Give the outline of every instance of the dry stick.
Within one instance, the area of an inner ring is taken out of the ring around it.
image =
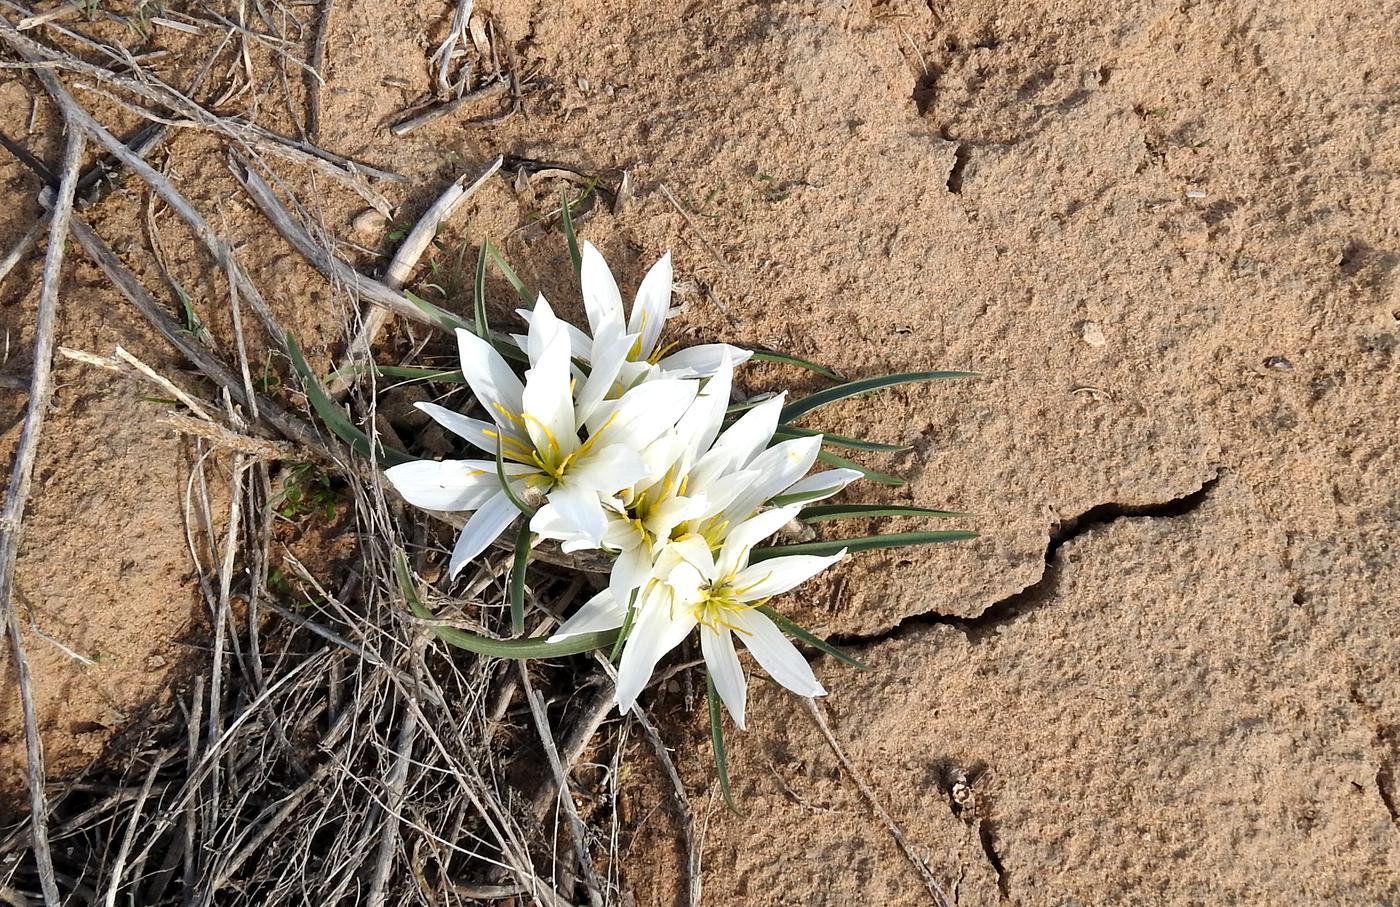
[[[599,685],[598,690],[577,719],[562,747],[560,758],[566,772],[570,771],[606,719],[614,704],[616,691],[606,682]],[[547,784],[541,786],[535,793],[531,810],[537,821],[542,821],[556,795],[554,787]]]
[[[37,243],[46,226],[47,214],[40,221],[30,228],[28,232],[20,238],[12,248],[0,261],[0,281],[1,283],[18,262],[24,258]]]
[[[512,88],[513,80],[509,74],[498,81],[466,93],[449,101],[439,104],[419,113],[413,114],[395,123],[389,130],[396,137],[401,137],[450,114],[465,105],[494,98],[504,94]]]
[[[555,780],[558,801],[567,819],[578,865],[588,888],[589,902],[595,907],[602,907],[602,883],[598,877],[588,850],[586,829],[578,813],[568,781],[568,776],[557,749],[542,698],[534,688],[528,676],[528,668],[523,660],[517,663],[523,692],[533,717],[537,732]]]
[[[361,274],[349,265],[339,260],[328,250],[316,242],[310,235],[287,211],[262,177],[249,167],[246,161],[239,160],[240,168],[234,174],[254,203],[300,254],[330,281],[344,285],[353,293],[370,302],[388,309],[411,320],[442,329],[440,325],[402,294],[380,282]]]
[[[84,145],[83,135],[65,118],[68,128],[60,184],[51,221],[37,307],[32,378],[26,416],[16,453],[4,508],[0,515],[0,608],[6,624],[18,678],[26,744],[26,773],[31,805],[31,827],[35,860],[46,905],[56,907],[61,902],[48,839],[47,821],[48,807],[44,786],[43,748],[34,704],[30,672],[24,650],[21,627],[13,599],[13,581],[23,515],[30,490],[39,441],[52,393],[52,362],[60,277]]]
[[[632,712],[642,729],[671,785],[681,827],[682,841],[687,853],[687,903],[692,907],[699,907],[702,887],[700,852],[694,830],[694,813],[690,806],[683,782],[655,725],[640,706],[634,706]],[[615,667],[601,651],[594,651],[593,658],[616,685],[618,675]]]
[[[214,230],[163,174],[153,168],[98,122],[77,102],[53,73],[42,67],[33,71],[62,111],[67,121],[81,128],[105,147],[119,161],[139,176],[176,211],[208,249],[218,263],[230,272],[235,284],[261,319],[276,349],[285,350],[285,339],[266,301],[238,262],[232,249]],[[18,34],[8,22],[0,18],[0,35],[27,61],[36,62],[38,57],[29,49],[32,44]]]
[[[385,889],[391,872],[400,834],[400,813],[404,799],[404,791],[412,758],[412,752],[418,733],[419,709],[409,708],[403,718],[397,741],[394,763],[386,780],[387,796],[382,809],[384,814],[380,831],[375,865],[365,903],[371,907],[383,907],[386,899]],[[411,699],[411,694],[405,693],[405,698]]]
[[[436,64],[439,95],[445,96],[453,91],[448,79],[450,64],[457,45],[466,34],[474,5],[473,0],[458,0],[448,35],[434,53],[433,60]]]
[[[718,249],[712,245],[687,211],[679,202],[665,183],[659,183],[659,189],[680,215],[696,234],[702,244],[727,270],[730,266],[729,262]],[[737,325],[737,321],[727,308],[710,292],[709,296],[711,300],[733,327]]]
[[[312,141],[318,141],[321,124],[321,87],[324,80],[324,67],[326,46],[334,4],[334,0],[322,0],[322,7],[317,22],[311,50],[310,68],[306,75],[307,105],[307,136]]]
[[[114,285],[176,349],[202,373],[228,392],[238,402],[247,405],[241,380],[231,369],[194,339],[155,299],[120,261],[108,245],[78,217],[72,220],[72,235]],[[336,462],[336,453],[318,435],[310,424],[286,411],[269,399],[259,398],[259,411],[263,421],[289,440],[296,442],[324,462]]]
[[[134,840],[137,825],[158,773],[172,753],[167,751],[157,756],[151,766],[132,810],[130,820],[120,846],[111,872],[110,881],[104,902],[107,907],[115,907],[122,874]]]
[[[129,374],[134,371],[153,383],[164,392],[169,394],[186,407],[200,419],[206,422],[214,421],[203,406],[170,381],[121,347],[117,345],[113,357],[106,357],[80,350],[59,346],[56,351],[66,358],[88,365],[121,374]]]
[[[901,850],[916,870],[935,903],[939,907],[949,907],[946,894],[923,860],[916,854],[900,827],[881,804],[864,776],[849,758],[835,736],[819,703],[813,698],[801,697],[804,705],[843,767],[854,781],[862,795],[888,830]]]
[[[439,227],[501,168],[505,159],[500,154],[469,182],[465,174],[453,182],[422,215],[399,247],[386,269],[383,281],[392,290],[401,289],[419,260],[430,245]],[[328,392],[335,396],[343,393],[354,380],[354,366],[369,361],[373,344],[391,317],[391,311],[374,304],[362,317],[361,327],[348,348],[346,367],[328,382]]]

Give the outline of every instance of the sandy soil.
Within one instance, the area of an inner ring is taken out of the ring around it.
[[[411,176],[413,189],[391,189],[408,221],[445,182],[500,151],[601,171],[630,170],[638,196],[617,216],[600,210],[583,230],[632,281],[662,249],[674,249],[684,289],[678,339],[719,336],[816,357],[854,376],[927,367],[977,368],[981,381],[904,390],[826,411],[811,424],[914,446],[885,464],[911,479],[908,488],[862,495],[968,510],[981,540],[940,550],[866,556],[791,602],[797,617],[853,648],[875,668],[866,675],[821,661],[834,727],[878,796],[960,903],[1386,903],[1399,898],[1400,627],[1400,502],[1392,430],[1400,411],[1400,125],[1395,3],[1065,3],[1017,8],[979,0],[962,4],[662,4],[644,14],[601,4],[492,4],[532,81],[525,116],[479,127],[453,117],[401,139],[385,127],[428,80],[424,59],[447,25],[441,4],[352,3],[335,16],[322,143]],[[126,717],[158,694],[197,608],[181,520],[185,451],[147,425],[132,387],[65,365],[18,576],[39,627],[99,661],[89,668],[34,640],[50,753],[61,771],[79,767]],[[743,819],[715,809],[705,840],[707,904],[926,903],[919,879],[796,704],[775,692],[758,692],[751,731],[730,738]],[[183,186],[245,243],[278,314],[307,337],[323,369],[338,348],[339,299],[289,252],[258,240],[265,228],[232,190],[212,142],[185,136],[170,146]],[[575,315],[558,237],[527,226],[537,200],[499,182],[472,201],[464,233],[499,240],[526,278]],[[114,343],[174,366],[85,266],[71,282],[59,342],[105,352]],[[638,789],[630,883],[637,904],[672,904],[678,877],[668,823],[645,786]],[[715,803],[700,717],[674,695],[674,730],[696,802]],[[14,351],[24,350],[30,271],[5,282],[0,309]],[[169,240],[222,331],[218,284],[176,230]],[[344,237],[363,203],[337,190],[317,195],[324,224]],[[140,235],[139,198],[111,200],[96,223],[110,235]],[[953,810],[946,780],[954,767],[973,773],[974,806]],[[0,167],[7,198],[32,199],[34,182],[7,159]],[[8,124],[28,115],[23,90],[0,83]],[[658,190],[663,183],[692,211],[705,242]],[[4,236],[26,227],[35,208],[5,211]],[[4,404],[9,453],[20,400]],[[26,373],[25,353],[12,351],[5,372]]]

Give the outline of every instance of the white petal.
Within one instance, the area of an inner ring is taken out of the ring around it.
[[[705,344],[679,350],[659,360],[657,366],[669,377],[705,377],[717,374],[726,354],[733,365],[741,364],[751,357],[752,351],[726,344]]]
[[[678,645],[697,624],[688,607],[674,607],[663,601],[650,601],[639,606],[634,626],[624,646],[618,677],[617,699],[620,711],[625,714],[635,703],[637,697],[647,684],[659,660]]]
[[[570,466],[565,476],[565,483],[574,487],[585,488],[610,495],[632,485],[647,475],[648,468],[642,456],[626,444],[610,444],[589,451],[576,459]]]
[[[829,497],[839,492],[852,482],[863,477],[859,471],[846,468],[838,468],[810,475],[783,490],[782,496],[799,496],[802,503],[812,503]]]
[[[729,512],[736,519],[740,519],[757,509],[773,497],[781,493],[807,474],[815,462],[821,448],[821,436],[812,436],[782,441],[760,454],[751,461],[748,468],[759,473],[761,477],[731,504]]]
[[[717,631],[703,624],[700,631],[701,647],[707,670],[715,688],[740,730],[746,729],[745,714],[747,682],[738,658],[730,632],[727,628],[721,628]]]
[[[440,405],[426,402],[419,402],[414,405],[443,427],[484,451],[494,455],[498,445],[497,435],[501,433],[498,426],[480,420],[465,416]],[[528,439],[522,438],[512,431],[506,431],[505,436],[528,443]]]
[[[482,553],[506,528],[519,515],[519,511],[504,491],[500,491],[482,504],[468,521],[457,541],[451,556],[449,567],[450,575],[454,577],[472,560]]]
[[[501,409],[512,415],[518,415],[522,407],[523,386],[519,378],[492,345],[471,332],[459,328],[456,332],[463,375],[483,407],[498,424],[509,424],[509,419],[501,413]]]
[[[609,589],[604,589],[595,595],[581,607],[577,612],[564,622],[550,638],[548,642],[557,642],[579,635],[619,628],[624,624],[626,608],[615,599]]]
[[[523,418],[534,447],[548,458],[547,462],[558,463],[579,447],[572,398],[569,344],[562,332],[556,332],[540,352],[540,357],[527,374],[523,397]]]
[[[386,470],[385,474],[399,494],[411,505],[425,509],[450,512],[475,510],[501,489],[493,463],[490,472],[479,468],[476,461],[444,461],[420,460],[397,465]]]
[[[676,434],[687,444],[691,464],[713,445],[723,425],[732,389],[733,367],[732,362],[726,353],[722,358],[718,368],[677,423]]]
[[[784,404],[785,395],[778,395],[750,409],[719,436],[712,449],[711,455],[722,458],[732,468],[746,467],[770,442],[778,423],[780,412]]]
[[[540,293],[528,323],[527,341],[524,349],[532,366],[539,361],[546,347],[558,337],[564,334],[563,322],[559,320],[544,296]]]
[[[755,610],[733,612],[731,617],[740,637],[755,659],[774,680],[793,692],[806,697],[822,696],[827,692],[817,680],[805,658],[768,617]]]
[[[731,582],[739,601],[755,601],[787,592],[841,560],[846,554],[844,549],[837,554],[830,556],[796,555],[771,558],[750,565],[739,572]]]
[[[609,589],[616,600],[626,601],[634,590],[637,589],[647,581],[653,566],[649,546],[635,545],[629,549],[625,549],[617,557],[610,572]]]
[[[543,537],[563,541],[565,550],[577,550],[582,547],[599,547],[607,527],[606,516],[596,491],[565,486],[555,487],[549,494],[545,505],[538,509],[531,522],[531,529]]]
[[[699,383],[693,380],[659,379],[641,384],[624,394],[606,424],[607,443],[626,443],[639,450],[674,426],[676,421],[682,416],[697,394]],[[603,425],[589,425],[595,431]]]
[[[584,241],[581,251],[581,284],[584,303],[591,330],[596,335],[607,320],[625,322],[622,300],[617,284],[601,253],[589,241]]]
[[[569,337],[572,357],[587,362],[589,358],[592,341],[586,333],[568,322],[560,321],[560,327]],[[534,318],[534,313],[531,309],[515,309],[515,311],[527,325],[531,324]],[[527,335],[511,334],[512,338],[520,349],[527,352]]]
[[[726,537],[716,561],[720,576],[727,576],[738,573],[747,563],[749,553],[753,546],[777,532],[800,512],[801,504],[763,512],[733,526]]]
[[[656,347],[670,306],[673,276],[671,256],[669,250],[648,272],[641,284],[634,302],[628,326],[628,333],[639,334],[641,338],[639,359],[648,359]]]
[[[617,382],[618,375],[633,341],[632,336],[626,333],[620,321],[610,321],[603,325],[591,342],[591,366],[589,374],[579,387],[575,405],[575,416],[577,423],[582,424],[588,421],[602,402],[613,390]]]

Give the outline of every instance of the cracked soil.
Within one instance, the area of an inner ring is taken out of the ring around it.
[[[410,220],[447,181],[499,151],[596,170],[628,168],[638,196],[622,213],[598,212],[583,228],[630,284],[667,247],[677,254],[680,341],[716,337],[786,349],[858,376],[935,367],[977,369],[981,380],[900,389],[824,410],[810,425],[910,445],[909,452],[867,462],[910,479],[903,489],[866,486],[858,497],[968,511],[975,543],[861,556],[785,604],[796,620],[852,649],[869,673],[818,660],[833,729],[955,904],[1384,904],[1400,902],[1400,453],[1400,61],[1395,0],[1052,3],[942,2],[563,4],[500,0],[491,9],[534,81],[525,116],[482,127],[448,118],[401,139],[385,128],[409,97],[392,79],[425,84],[424,59],[447,25],[443,3],[370,1],[339,7],[332,37],[322,144],[410,176],[392,198]],[[60,363],[58,404],[45,437],[18,578],[38,627],[97,662],[84,667],[37,639],[31,645],[52,765],[71,772],[97,753],[130,713],[163,696],[198,611],[180,517],[183,450],[146,420],[153,409],[109,377]],[[928,900],[914,872],[796,703],[754,678],[749,731],[728,736],[739,817],[719,808],[703,714],[678,686],[657,698],[704,827],[705,904],[922,904]],[[229,182],[214,143],[192,134],[169,146],[182,187],[248,248],[248,264],[285,322],[306,337],[322,372],[340,351],[338,296],[267,232]],[[629,896],[636,905],[676,903],[681,866],[660,783],[638,749],[624,806]],[[520,230],[533,206],[502,181],[475,197],[455,231],[500,241],[526,280],[577,317],[559,237]],[[84,263],[69,281],[58,343],[103,352],[117,342],[164,369],[176,364]],[[0,288],[0,317],[12,342],[6,372],[25,372],[34,270]],[[18,236],[36,216],[33,179],[6,158],[0,184],[19,203],[0,213],[0,236]],[[171,255],[214,308],[205,321],[226,332],[215,285],[193,244],[171,227]],[[142,200],[136,190],[93,215],[99,231],[140,236]],[[329,190],[315,200],[326,228],[347,237],[360,201]],[[10,76],[0,81],[0,120],[22,134],[28,95]],[[13,450],[22,398],[4,402],[4,455]],[[658,190],[664,183],[690,209],[712,252]],[[0,743],[17,739],[7,667]],[[39,129],[31,149],[51,159],[58,140]],[[753,369],[750,390],[789,375]]]

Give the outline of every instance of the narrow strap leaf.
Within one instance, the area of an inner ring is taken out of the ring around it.
[[[512,632],[516,636],[521,636],[524,632],[524,600],[525,578],[531,550],[535,537],[530,529],[528,520],[523,520],[515,545],[514,555],[510,583],[510,593]]]
[[[910,445],[898,445],[855,438],[789,425],[780,425],[774,434],[774,438],[781,440],[802,437],[810,437],[821,435],[823,445],[840,448],[872,452],[902,452],[910,449]]]
[[[895,487],[907,484],[903,478],[871,469],[853,461],[843,458],[823,449],[818,454],[818,460],[832,466],[852,469],[860,472],[865,479],[884,485]]]
[[[835,658],[843,663],[864,671],[871,671],[870,667],[842,650],[791,621],[769,606],[765,605],[756,609],[775,623],[779,629],[791,636]]]
[[[408,290],[404,290],[404,295],[421,311],[441,327],[449,332],[459,329],[475,331],[475,326],[470,322],[422,298]]]
[[[844,376],[829,368],[808,360],[787,354],[761,349],[751,349],[752,360],[770,362],[795,366],[836,381],[844,381]]]
[[[309,402],[326,428],[363,456],[373,456],[371,438],[361,429],[352,423],[342,408],[330,398],[312,372],[295,340],[288,334],[285,338],[293,368],[300,379]],[[415,460],[410,454],[379,443],[379,460],[390,467]]]
[[[506,495],[511,502],[526,518],[525,522],[527,526],[538,509],[530,505],[517,495],[507,478],[504,469],[503,444],[498,438],[496,456],[496,463],[498,479]]]
[[[567,190],[561,190],[561,216],[562,226],[571,260],[574,268],[576,279],[581,280],[581,254],[572,218],[572,214]]]
[[[713,751],[721,792],[726,806],[737,815],[744,816],[733,800],[727,765],[727,755],[723,736],[721,702],[712,678],[706,673],[708,707]]]
[[[978,532],[967,530],[938,531],[897,533],[834,540],[825,540],[753,549],[749,561],[755,562],[771,558],[798,555],[830,556],[845,549],[851,554],[874,550],[966,540],[978,537]]]
[[[536,301],[535,295],[530,292],[521,279],[505,260],[494,246],[488,242],[486,246],[488,255],[507,281],[513,287],[526,309],[533,309]]]
[[[807,523],[852,518],[867,518],[891,516],[947,518],[968,516],[965,513],[912,506],[871,504],[836,504],[809,507],[803,510],[799,516],[800,520]]]
[[[485,286],[488,242],[483,242],[479,252],[473,287],[473,303],[476,326],[476,334],[490,343],[491,339],[485,303]]]
[[[437,381],[447,383],[466,383],[460,369],[449,370],[425,367],[413,367],[378,365],[348,365],[331,373],[328,377],[338,379],[349,376],[363,374],[371,370],[379,377],[402,379],[406,382],[421,381]]]
[[[604,631],[574,636],[553,644],[546,639],[530,637],[504,640],[487,637],[457,628],[432,625],[428,628],[445,643],[478,654],[493,657],[515,659],[542,659],[568,656],[596,650],[611,645],[616,635],[616,631]],[[395,570],[403,594],[413,614],[421,620],[435,620],[435,615],[419,599],[403,553],[398,551],[395,558]]]
[[[881,376],[853,381],[820,391],[787,404],[781,412],[780,423],[788,423],[814,410],[840,400],[865,394],[878,390],[905,384],[938,380],[977,377],[977,373],[961,371],[929,371]]]
[[[633,628],[636,614],[636,606],[639,590],[634,589],[630,594],[627,609],[624,616],[624,621],[609,656],[609,660],[616,665],[621,655],[622,649]]]

